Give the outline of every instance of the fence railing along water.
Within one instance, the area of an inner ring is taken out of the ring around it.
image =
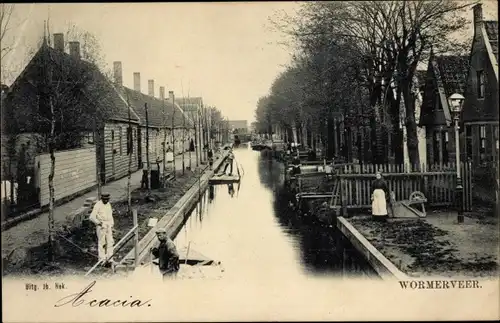
[[[297,175],[299,192],[325,192],[332,189],[334,182],[340,182],[340,193],[343,203],[348,208],[371,208],[371,186],[377,172],[381,172],[396,200],[407,200],[412,192],[419,191],[425,195],[430,206],[457,206],[456,192],[457,178],[456,165],[452,163],[439,165],[409,165],[387,164],[382,165],[364,164],[356,164],[334,165],[332,174],[326,174],[319,166],[319,171]],[[465,210],[470,210],[472,206],[472,171],[470,163],[461,163],[461,175],[463,190],[463,204]]]

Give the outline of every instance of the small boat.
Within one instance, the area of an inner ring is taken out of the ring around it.
[[[209,184],[223,184],[236,183],[240,182],[240,176],[236,175],[232,175],[232,176],[224,174],[220,174],[222,175],[215,175],[211,178],[209,180]]]
[[[260,150],[264,149],[264,145],[261,144],[263,143],[256,142],[252,142],[251,145],[252,150],[256,151],[260,151]]]
[[[176,280],[183,279],[219,279],[223,277],[224,269],[220,261],[213,260],[190,248],[188,252],[187,246],[179,249],[180,258],[179,261],[180,263],[179,270],[175,277]],[[162,278],[157,265],[157,260],[153,260],[135,269],[133,275],[139,278],[151,277],[161,282]]]

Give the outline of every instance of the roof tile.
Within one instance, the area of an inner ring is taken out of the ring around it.
[[[457,56],[436,56],[435,60],[437,64],[442,83],[447,97],[454,93],[459,93],[465,95],[466,88],[467,84],[467,77],[469,66],[469,60],[467,56]]]
[[[490,43],[493,50],[493,52],[497,59],[498,61],[498,21],[485,21],[485,27],[488,39]]]

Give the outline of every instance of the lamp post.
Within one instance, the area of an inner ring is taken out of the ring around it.
[[[465,98],[461,94],[455,93],[449,97],[449,104],[451,107],[451,111],[453,115],[455,134],[456,160],[457,174],[456,195],[458,210],[458,214],[457,219],[458,223],[464,223],[463,206],[463,190],[461,174],[460,159],[460,151],[459,128],[459,124],[463,103]]]

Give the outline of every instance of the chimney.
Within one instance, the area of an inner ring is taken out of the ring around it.
[[[161,100],[164,100],[165,98],[165,87],[161,86],[159,88],[159,95]]]
[[[169,101],[173,102],[172,103],[172,104],[176,103],[174,101],[175,98],[174,97],[174,91],[170,91],[168,92],[169,96]]]
[[[64,52],[64,34],[62,33],[56,33],[53,35],[54,39],[54,49],[58,50],[59,51]]]
[[[114,73],[114,79],[115,85],[119,86],[119,87],[123,86],[122,69],[122,63],[119,61],[115,61],[114,63],[113,61]]]
[[[77,41],[71,41],[73,42],[69,42],[69,51],[71,56],[77,59],[80,59],[80,43]]]
[[[154,80],[148,80],[148,95],[152,97],[154,97]]]
[[[135,72],[133,73],[134,81],[134,90],[140,92],[141,92],[141,85],[140,78],[140,74],[139,72]]]
[[[474,28],[474,32],[476,32],[476,30],[479,30],[483,21],[483,14],[482,5],[483,4],[479,3],[474,6],[473,7],[473,16]]]

